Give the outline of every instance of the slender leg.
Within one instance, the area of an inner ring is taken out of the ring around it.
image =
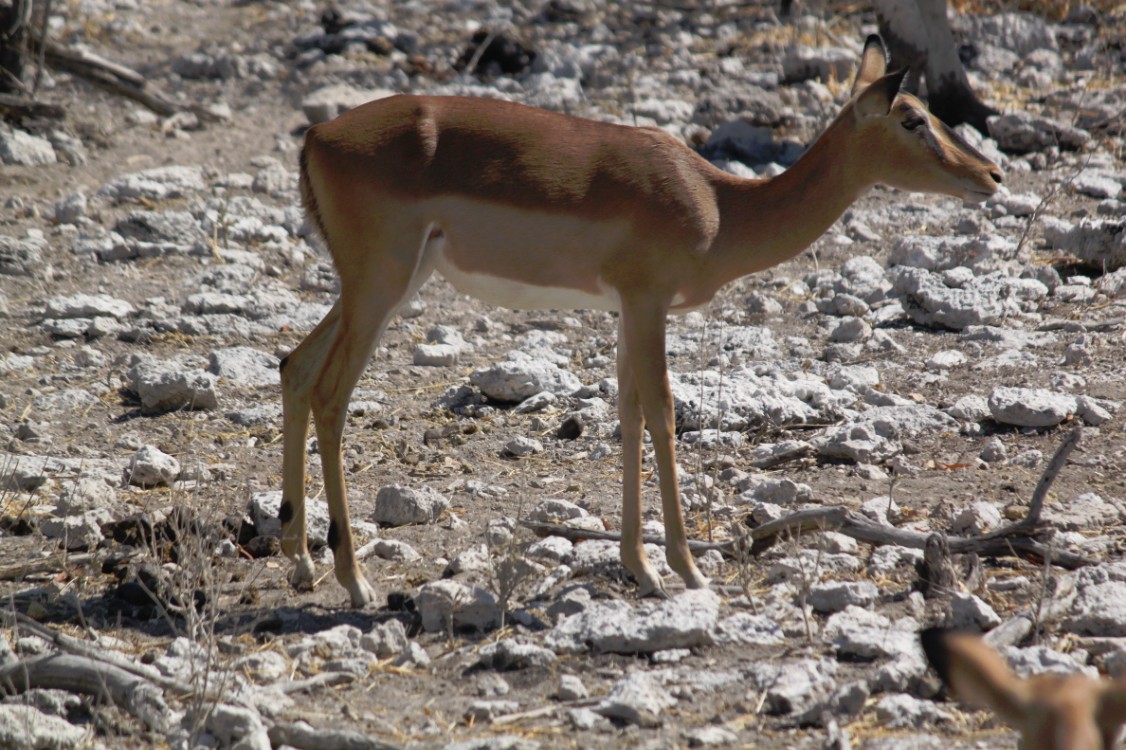
[[[283,474],[282,501],[280,509],[282,552],[293,561],[295,567],[290,579],[291,584],[299,590],[311,590],[314,579],[314,565],[307,548],[306,533],[305,488],[306,474],[306,449],[310,412],[310,392],[317,376],[323,368],[327,347],[334,337],[340,310],[338,302],[300,345],[283,360],[281,367],[283,402]]]
[[[623,301],[621,319],[621,340],[626,341],[626,357],[643,416],[652,438],[659,478],[666,537],[666,557],[670,567],[680,575],[688,588],[705,588],[709,582],[699,571],[689,550],[678,486],[675,452],[675,414],[668,380],[665,347],[666,310],[661,306],[642,300]],[[623,447],[625,443],[625,427],[623,422]]]
[[[328,543],[334,554],[335,577],[350,594],[353,606],[361,608],[375,599],[375,591],[365,579],[356,560],[350,522],[342,458],[342,438],[351,394],[390,318],[409,293],[422,284],[419,274],[427,272],[424,257],[425,234],[422,227],[404,223],[390,227],[375,227],[348,235],[365,239],[365,246],[343,256],[365,260],[342,271],[338,319],[310,395],[310,405],[319,445],[330,519]]]
[[[328,543],[333,552],[336,578],[349,592],[353,606],[361,607],[375,600],[375,593],[361,571],[355,558],[342,461],[342,440],[348,404],[352,391],[369,358],[383,321],[356,318],[344,312],[337,326],[336,333],[312,395],[313,418],[321,454],[326,496],[330,515]]]
[[[641,476],[644,421],[632,370],[627,353],[627,344],[625,334],[619,330],[617,363],[618,377],[618,406],[621,428],[623,473],[623,500],[621,545],[620,552],[623,564],[634,576],[639,583],[639,595],[667,597],[662,581],[651,565],[643,549],[641,511]]]

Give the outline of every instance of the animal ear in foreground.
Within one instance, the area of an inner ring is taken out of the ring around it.
[[[997,716],[1020,733],[1022,750],[1114,750],[1120,729],[1126,722],[1126,677],[1115,680],[1097,679],[1081,674],[1043,674],[1025,678],[1017,676],[994,649],[987,645],[979,635],[937,628],[921,632],[922,646],[929,662],[960,701],[994,711]]]
[[[692,589],[708,586],[690,551],[677,477],[675,413],[665,353],[667,316],[701,308],[727,283],[795,257],[817,239],[868,189],[878,184],[981,202],[995,193],[1003,178],[999,168],[929,114],[923,101],[900,91],[901,73],[887,74],[884,46],[876,37],[866,43],[856,87],[834,120],[792,167],[770,179],[745,179],[719,169],[677,138],[659,129],[627,127],[485,98],[398,95],[370,102],[307,130],[300,163],[301,194],[309,219],[324,239],[340,279],[340,296],[326,316],[282,362],[283,440],[281,547],[295,565],[290,581],[298,590],[311,588],[316,577],[305,534],[306,448],[311,416],[320,452],[335,574],[358,608],[376,599],[356,560],[349,519],[341,446],[351,395],[390,320],[435,271],[459,290],[486,302],[516,309],[598,309],[618,313],[617,370],[622,466],[621,560],[643,595],[665,596],[664,582],[644,552],[642,529],[643,437],[648,428],[656,463],[669,567]]]

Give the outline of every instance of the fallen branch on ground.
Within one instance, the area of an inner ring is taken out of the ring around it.
[[[290,694],[307,691],[319,687],[328,687],[353,683],[356,678],[353,674],[346,672],[323,672],[306,679],[289,681],[276,686],[280,691],[286,694]]]
[[[0,624],[32,634],[46,641],[61,651],[90,660],[97,661],[152,683],[164,689],[172,690],[179,695],[187,695],[194,692],[193,688],[185,683],[166,676],[154,667],[137,663],[118,653],[95,644],[62,633],[42,624],[23,614],[0,609]]]
[[[689,541],[690,550],[697,555],[714,549],[727,556],[735,556],[739,546],[750,542],[750,553],[758,554],[770,547],[781,537],[816,531],[836,531],[862,542],[878,545],[895,545],[923,550],[930,534],[880,524],[842,506],[802,510],[748,530],[745,539],[720,542]],[[975,553],[986,556],[1014,555],[1073,569],[1093,564],[1089,558],[1050,547],[1035,538],[1043,529],[1040,518],[1044,501],[1051,485],[1081,438],[1082,428],[1076,428],[1067,436],[1043,473],[1032,496],[1028,513],[1025,518],[992,532],[972,537],[948,536],[950,552],[954,554]],[[593,540],[620,541],[620,533],[581,530],[557,524],[523,521],[523,525],[541,536],[561,536],[572,541]],[[643,542],[664,545],[664,539],[657,536],[645,536]]]
[[[61,119],[65,117],[65,109],[61,106],[44,103],[26,97],[9,94],[0,93],[0,115],[6,118],[19,119]]]
[[[269,728],[268,733],[271,744],[275,747],[286,745],[303,750],[401,750],[399,746],[357,732],[319,728],[315,728],[302,721],[291,723],[279,723]]]
[[[92,553],[83,553],[64,556],[56,556],[32,561],[0,566],[0,580],[16,580],[31,575],[36,575],[46,573],[57,573],[65,570],[68,566],[85,564],[98,558]]]
[[[18,694],[30,689],[55,689],[86,694],[110,702],[134,716],[151,730],[168,733],[174,720],[160,688],[148,680],[105,662],[70,654],[51,654],[14,661],[0,666],[0,691],[9,694]]]
[[[54,68],[67,71],[113,93],[130,98],[162,116],[170,116],[183,108],[151,86],[141,74],[84,49],[63,46],[47,40],[44,46],[45,60]]]

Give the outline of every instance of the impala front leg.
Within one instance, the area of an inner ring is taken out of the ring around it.
[[[668,598],[662,580],[653,568],[644,550],[642,535],[641,504],[641,478],[644,420],[632,370],[627,357],[627,345],[625,335],[620,332],[618,343],[618,406],[621,430],[623,473],[623,503],[620,554],[623,565],[633,574],[639,585],[639,595]]]
[[[688,588],[706,588],[709,582],[699,571],[689,550],[678,484],[675,451],[675,412],[668,380],[665,347],[666,309],[643,302],[631,308],[623,303],[619,344],[624,340],[634,396],[640,402],[643,418],[652,439],[659,477],[666,541],[666,558],[670,566],[684,581]],[[625,448],[625,424],[623,420],[623,452]]]

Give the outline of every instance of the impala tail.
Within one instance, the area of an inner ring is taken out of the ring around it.
[[[325,231],[324,226],[317,202],[316,196],[310,181],[309,153],[306,147],[300,151],[299,168],[299,187],[302,204],[308,218],[313,224],[317,231],[324,239]]]
[[[968,704],[989,709],[1021,734],[1021,750],[1113,750],[1120,729],[1126,721],[1126,677],[1114,681],[1097,679],[1081,674],[1044,674],[1022,679],[1016,675],[997,652],[986,644],[980,636],[937,628],[921,632],[922,646],[928,660],[946,684],[960,700]]]

